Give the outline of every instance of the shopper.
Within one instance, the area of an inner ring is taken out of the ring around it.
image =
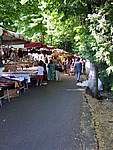
[[[80,59],[79,56],[75,62],[75,66],[74,64],[75,68],[75,69],[77,81],[78,83],[80,81],[80,77],[82,69],[82,62],[81,64]]]
[[[61,80],[61,72],[63,71],[61,62],[59,61],[61,60],[58,60],[55,68],[56,72],[56,81]]]
[[[53,60],[50,60],[50,63],[48,65],[48,80],[55,80],[55,63],[54,65]]]
[[[37,84],[35,85],[40,86],[41,86],[43,79],[44,74],[44,70],[43,63],[40,61],[37,68]]]

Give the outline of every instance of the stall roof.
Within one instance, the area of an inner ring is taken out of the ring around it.
[[[39,48],[48,49],[49,50],[54,48],[52,47],[47,45],[41,42],[27,42],[24,44],[24,48],[30,48],[28,49],[33,48]]]
[[[21,34],[7,30],[1,27],[0,28],[0,37],[1,35],[0,44],[3,45],[12,45],[23,44],[27,41]]]
[[[53,46],[49,46],[41,42],[27,42],[24,44],[24,48],[29,48],[27,49],[36,48],[41,48],[45,50],[49,50],[53,49]]]
[[[36,47],[34,48],[38,47],[36,48],[41,48],[45,45],[41,42],[27,42],[24,44],[24,48],[30,48],[28,49],[32,48]]]

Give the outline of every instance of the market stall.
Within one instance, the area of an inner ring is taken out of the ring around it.
[[[0,50],[0,56],[1,61],[5,61],[4,65],[3,70],[0,75],[0,104],[2,107],[2,100],[5,100],[3,99],[8,98],[8,101],[10,101],[10,97],[16,96],[21,93],[21,90],[26,90],[24,89],[28,88],[28,84],[30,81],[30,77],[29,73],[17,72],[18,65],[20,64],[19,59],[20,58],[16,55],[22,50],[18,51],[16,50],[18,49],[12,49],[10,45],[14,45],[23,44],[27,41],[21,34],[10,31],[7,30],[1,27],[0,28],[0,37],[1,35],[0,42],[1,47]],[[4,60],[8,60],[6,61]]]
[[[48,53],[50,56],[52,53],[53,47],[47,45],[41,42],[34,42],[26,41],[22,35],[21,34],[10,31],[8,31],[2,28],[0,28],[0,34],[1,38],[0,41],[1,49],[2,59],[5,60],[4,66],[4,70],[3,71],[0,75],[0,89],[1,93],[0,98],[0,104],[2,107],[2,100],[5,98],[7,98],[9,102],[10,101],[10,97],[20,94],[22,89],[24,91],[29,88],[29,85],[35,85],[37,81],[36,80],[37,65],[40,60],[46,62]],[[4,82],[1,81],[3,80]]]

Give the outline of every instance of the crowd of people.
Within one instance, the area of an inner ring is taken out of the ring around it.
[[[76,82],[80,82],[81,81],[80,76],[82,75],[80,74],[85,72],[85,60],[81,59],[80,57],[64,58],[64,60],[62,60],[58,58],[53,57],[49,60],[47,60],[47,57],[45,61],[45,62],[41,60],[38,62],[37,73],[37,86],[40,86],[42,84],[47,84],[47,81],[53,80],[60,81],[61,79],[61,75],[62,73],[69,76],[74,75],[76,75]]]
[[[45,63],[44,61],[40,60],[38,64],[37,71],[37,86],[40,86],[41,84],[45,84],[44,85],[48,83],[46,82],[50,80],[54,80],[58,81],[61,80],[61,72],[63,72],[63,66],[60,60],[50,59],[49,63]]]

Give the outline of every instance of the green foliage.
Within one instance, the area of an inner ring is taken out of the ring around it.
[[[41,34],[45,34],[46,30],[46,26],[45,28],[43,21],[44,17],[43,11],[45,8],[45,3],[42,1],[32,0],[34,1],[21,1],[21,2],[18,0],[8,0],[6,4],[6,0],[2,0],[1,2],[0,0],[0,25],[7,29],[19,32],[26,36],[27,37],[31,38],[35,36],[40,33]],[[23,5],[20,4],[22,3]]]
[[[97,13],[92,14],[88,16],[88,19],[90,24],[89,28],[91,35],[95,38],[98,48],[98,50],[95,55],[97,59],[98,62],[105,61],[108,66],[111,66],[112,64],[112,56],[111,58],[112,52],[112,47],[113,49],[112,42],[112,30],[113,30],[111,19],[110,20],[106,19],[106,15],[107,13],[104,8],[97,10]]]

